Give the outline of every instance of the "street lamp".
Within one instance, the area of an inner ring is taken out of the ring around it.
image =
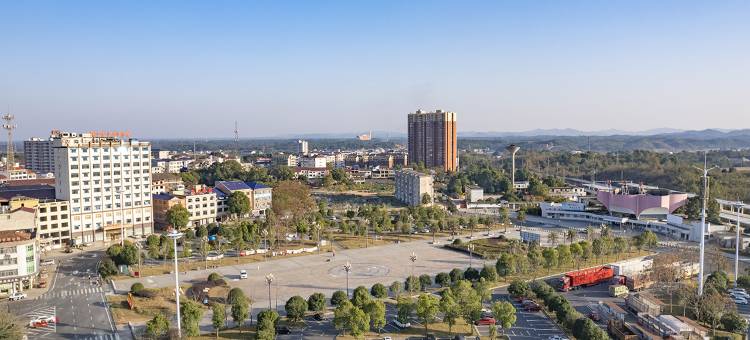
[[[272,308],[271,288],[272,283],[274,280],[274,275],[270,273],[265,276],[266,281],[268,285],[268,290],[269,306],[269,310],[273,309]]]
[[[417,256],[415,252],[412,252],[410,256],[410,260],[412,264],[411,272],[411,276],[414,276],[414,266],[417,259]]]
[[[176,307],[177,321],[178,338],[181,338],[181,329],[180,306],[180,302],[179,275],[178,265],[177,248],[177,239],[181,238],[184,235],[175,229],[171,229],[173,230],[168,234],[166,236],[173,239],[174,245],[174,262],[175,284]]]
[[[701,212],[701,223],[699,253],[698,295],[703,296],[704,276],[705,238],[706,230],[706,207],[708,196],[708,174],[710,170],[717,168],[716,166],[708,168],[707,163],[707,154],[704,152],[704,167],[702,168],[694,167],[702,172],[703,186],[703,194],[701,199],[702,203]]]
[[[343,267],[346,273],[346,288],[347,298],[349,295],[349,273],[351,270],[352,266],[350,262],[348,261],[346,263]]]
[[[470,264],[469,268],[472,268],[473,252],[475,246],[473,245],[475,244],[469,244],[467,247],[468,251],[469,249],[470,259]]]
[[[740,201],[733,203],[736,210],[737,225],[736,228],[736,241],[735,262],[735,266],[734,275],[735,279],[734,283],[734,287],[737,288],[738,278],[739,254],[741,240],[740,237],[740,211],[744,208],[744,204]]]

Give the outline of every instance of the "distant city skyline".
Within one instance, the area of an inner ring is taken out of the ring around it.
[[[746,18],[750,5],[747,1],[577,2],[465,2],[431,1],[215,3],[168,1],[155,3],[43,2],[8,2],[0,4],[0,31],[0,112],[9,111],[16,116],[16,140],[47,136],[52,129],[75,131],[126,130],[141,139],[180,138],[233,138],[234,122],[239,122],[239,138],[273,137],[346,132],[356,134],[381,131],[406,132],[407,113],[420,109],[453,111],[460,115],[459,136],[463,132],[504,132],[555,129],[639,131],[664,128],[688,130],[749,128],[750,106],[746,93],[750,85],[750,23]]]

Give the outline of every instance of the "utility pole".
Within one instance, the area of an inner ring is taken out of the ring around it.
[[[702,172],[703,186],[702,200],[701,217],[700,244],[699,260],[698,295],[702,297],[704,282],[704,268],[705,246],[705,238],[706,226],[705,222],[706,218],[706,209],[708,194],[708,175],[709,171],[716,168],[715,166],[710,168],[707,167],[707,156],[704,152],[704,165],[702,169],[697,167],[694,167]]]
[[[739,276],[739,269],[738,271],[739,263],[739,252],[742,241],[740,237],[740,219],[741,209],[743,209],[744,205],[739,199],[735,204],[737,222],[736,229],[736,242],[735,257],[734,280],[734,286],[736,289],[738,285],[737,280]]]
[[[177,240],[184,235],[175,229],[173,229],[170,233],[165,236],[173,239],[174,243],[174,263],[175,285],[176,311],[178,338],[181,338],[181,327],[180,304],[180,296],[179,279],[178,275],[179,271],[178,267],[177,244]]]

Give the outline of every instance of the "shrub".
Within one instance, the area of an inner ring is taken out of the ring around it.
[[[464,278],[464,274],[462,270],[458,268],[453,268],[455,269],[451,270],[449,274],[451,283],[455,283],[463,279]]]
[[[299,296],[293,296],[287,301],[285,305],[285,309],[287,313],[287,318],[294,322],[301,320],[304,316],[305,312],[307,311],[308,307],[307,301],[303,298]]]
[[[213,272],[208,277],[208,282],[212,282],[220,280],[223,278],[220,274]]]
[[[135,282],[137,283],[132,284],[130,290],[130,292],[136,295],[145,288],[143,284],[139,282]]]
[[[457,238],[451,243],[454,245],[458,246],[462,245],[463,241],[459,238]]]
[[[435,283],[439,285],[441,286],[439,287],[445,287],[449,286],[451,282],[451,278],[449,274],[444,272],[440,273],[435,276]]]
[[[315,293],[311,295],[310,295],[308,299],[308,309],[311,311],[321,311],[325,309],[326,299],[325,295],[321,293]]]
[[[347,301],[348,299],[347,293],[339,290],[333,293],[331,299],[331,304],[335,306],[336,306],[340,305],[343,301]]]
[[[472,267],[469,267],[464,273],[464,279],[471,281],[475,281],[479,280],[480,276],[478,270]]]
[[[421,290],[421,285],[419,279],[415,276],[409,276],[405,282],[405,287],[406,291],[411,292],[416,292]]]
[[[419,279],[422,290],[426,290],[428,288],[433,285],[432,278],[431,279],[430,275],[424,274],[419,276]]]
[[[377,283],[372,286],[370,291],[371,295],[375,297],[376,298],[386,298],[388,295],[386,287],[382,284],[381,283]]]
[[[482,269],[480,273],[480,277],[484,278],[485,280],[493,282],[498,280],[498,274],[495,267],[490,265],[485,265]]]

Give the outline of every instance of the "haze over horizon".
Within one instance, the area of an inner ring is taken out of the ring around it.
[[[607,3],[588,1],[568,3],[410,1],[354,2],[163,2],[123,3],[37,1],[0,3],[0,47],[0,113],[9,110],[18,117],[16,139],[47,135],[50,129],[78,131],[101,130],[129,130],[139,138],[214,137],[231,138],[235,120],[239,122],[241,138],[302,134],[406,130],[406,114],[420,108],[427,110],[441,109],[458,112],[458,131],[525,131],[538,129],[615,130],[636,131],[665,128],[688,130],[748,128],[750,75],[750,20],[750,3],[743,1],[705,2],[682,1]]]

